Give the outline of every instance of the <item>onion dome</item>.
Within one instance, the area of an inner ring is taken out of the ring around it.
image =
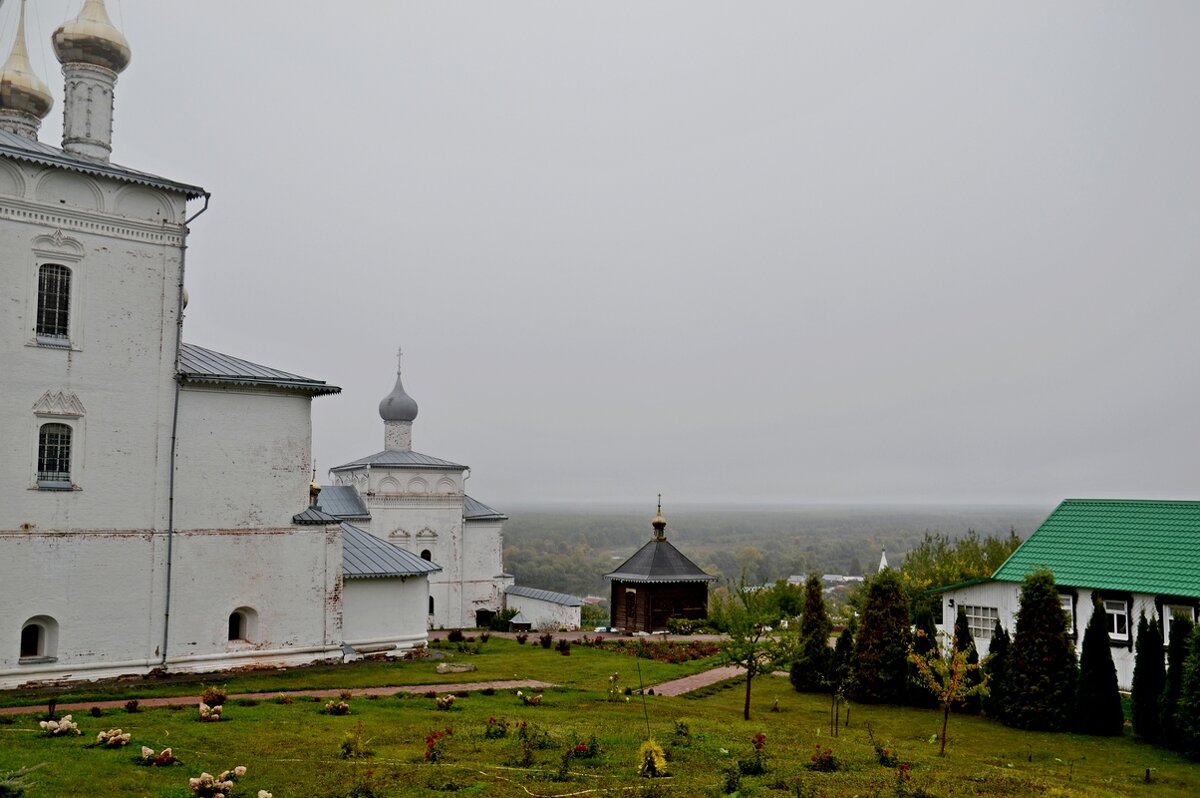
[[[52,42],[57,57],[61,64],[78,63],[94,65],[119,73],[127,67],[131,58],[131,51],[128,42],[112,23],[107,13],[103,0],[86,0],[77,18],[62,25],[53,33]]]
[[[44,118],[53,106],[53,98],[46,84],[34,73],[28,57],[25,33],[25,3],[21,2],[17,29],[10,55],[0,71],[0,108],[29,114],[39,119]]]
[[[418,412],[418,406],[414,399],[405,392],[401,379],[400,358],[402,353],[398,353],[397,378],[393,390],[379,403],[379,413],[384,422],[413,422],[417,416]]]
[[[661,494],[659,494],[658,507],[656,515],[652,521],[652,526],[655,532],[655,537],[660,540],[665,538],[665,529],[667,524],[666,520],[661,511]]]

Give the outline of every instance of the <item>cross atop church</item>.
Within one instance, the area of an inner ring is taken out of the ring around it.
[[[402,356],[403,352],[402,347],[398,347],[397,352],[397,374],[399,375],[401,372],[401,366]]]

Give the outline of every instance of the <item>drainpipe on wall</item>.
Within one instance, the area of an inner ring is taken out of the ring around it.
[[[179,376],[180,356],[184,315],[184,289],[186,245],[186,237],[189,224],[208,209],[211,195],[205,191],[203,207],[190,217],[185,218],[183,225],[184,242],[181,248],[177,308],[177,319],[175,361],[174,366],[175,384],[172,414],[168,485],[167,551],[166,561],[164,627],[160,664],[165,667],[167,662],[172,581],[175,483],[178,417],[181,387]]]

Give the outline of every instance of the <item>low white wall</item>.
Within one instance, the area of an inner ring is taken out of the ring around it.
[[[522,596],[508,594],[506,598],[508,608],[517,610],[530,622],[533,629],[551,628],[558,629],[576,630],[580,627],[581,606],[572,607]]]
[[[365,654],[373,650],[387,651],[390,656],[400,655],[412,648],[427,641],[427,619],[426,612],[429,594],[427,577],[422,576],[358,579],[345,579],[343,589],[344,641]]]

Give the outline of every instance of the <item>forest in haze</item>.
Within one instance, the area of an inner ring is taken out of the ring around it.
[[[668,540],[704,569],[725,583],[768,584],[781,578],[813,572],[858,575],[875,573],[883,549],[891,566],[899,566],[907,552],[917,547],[928,533],[957,538],[969,534],[1007,536],[1011,530],[1023,539],[1050,513],[1051,506],[769,506],[683,505],[664,507]],[[607,596],[603,574],[614,569],[652,537],[653,504],[644,507],[539,505],[507,507],[510,518],[504,528],[504,564],[519,584],[584,596]]]

